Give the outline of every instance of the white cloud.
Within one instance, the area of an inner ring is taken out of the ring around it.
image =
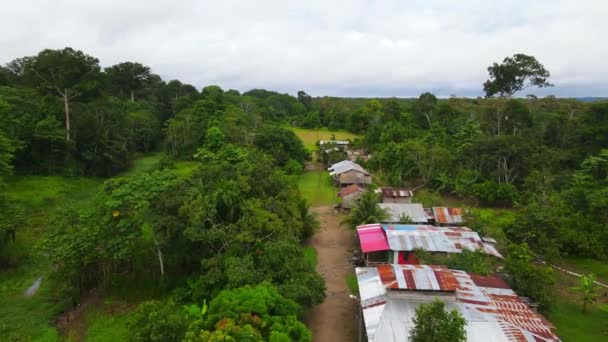
[[[165,1],[121,0],[89,1],[79,0],[23,1],[4,4],[0,17],[0,62],[5,63],[14,58],[34,54],[44,48],[75,47],[99,58],[104,66],[127,60],[142,62],[167,79],[176,78],[200,86],[212,84],[244,90],[256,87],[293,92],[303,88],[313,95],[352,95],[411,96],[429,90],[442,94],[477,95],[481,93],[481,84],[487,77],[486,66],[509,55],[521,52],[534,55],[553,73],[552,81],[557,86],[548,92],[560,95],[605,95],[608,88],[608,47],[603,42],[608,31],[608,2],[601,0],[564,1],[559,0],[517,1],[463,0],[370,1],[354,0],[293,2],[289,1]]]

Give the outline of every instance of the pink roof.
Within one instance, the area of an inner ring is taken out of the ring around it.
[[[386,235],[382,227],[378,224],[372,224],[370,225],[366,225],[358,226],[357,231],[359,238],[362,252],[366,253],[370,252],[388,250],[390,249]]]

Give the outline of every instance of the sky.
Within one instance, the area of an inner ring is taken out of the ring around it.
[[[316,0],[300,1],[278,0],[237,1],[175,0],[171,1],[151,0],[21,0],[3,3],[0,18],[0,64],[5,64],[15,58],[32,55],[46,48],[58,49],[68,46],[97,57],[103,67],[126,61],[135,61],[146,65],[166,80],[175,79],[201,87],[212,84],[242,91],[261,88],[294,94],[301,89],[314,96],[347,96],[412,97],[429,90],[439,96],[482,96],[482,83],[488,78],[487,66],[515,53],[534,55],[551,73],[552,88],[525,92],[539,95],[574,96],[608,96],[608,0],[515,0],[505,1],[483,0],[389,0],[375,1],[353,0]]]

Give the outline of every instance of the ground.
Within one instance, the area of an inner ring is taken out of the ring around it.
[[[358,336],[357,317],[359,302],[349,297],[350,292],[346,280],[348,276],[352,276],[354,272],[353,265],[348,261],[352,256],[352,249],[354,245],[354,239],[352,231],[340,225],[341,216],[334,213],[333,208],[329,206],[319,206],[312,209],[318,215],[322,228],[310,239],[309,244],[317,250],[317,271],[325,278],[327,289],[327,298],[323,303],[313,308],[308,312],[306,320],[307,324],[313,333],[314,341],[332,341],[336,342],[349,341],[356,341]]]
[[[342,130],[336,131],[331,131],[325,128],[315,129],[308,129],[293,127],[287,127],[292,130],[303,142],[308,151],[312,151],[316,149],[316,143],[320,140],[330,140],[334,135],[336,140],[353,140],[359,136],[353,133],[346,131]]]
[[[317,170],[305,172],[299,177],[298,185],[303,197],[307,199],[309,203],[314,206],[325,205],[331,205],[337,203],[338,199],[337,194],[339,190],[331,185],[331,179],[326,170]]]

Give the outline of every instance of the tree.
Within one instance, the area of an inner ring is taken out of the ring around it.
[[[12,171],[13,167],[12,164],[14,149],[12,142],[0,130],[0,189],[3,187],[4,177],[8,176]]]
[[[550,73],[535,57],[523,54],[516,54],[511,57],[506,57],[501,64],[495,63],[487,69],[491,78],[483,84],[484,90],[486,97],[491,97],[497,94],[503,97],[511,98],[516,93],[533,86],[541,88],[554,86],[546,80],[550,77]]]
[[[437,100],[436,96],[429,92],[425,92],[419,96],[418,100],[414,103],[414,112],[417,117],[417,121],[420,126],[423,127],[427,124],[429,129],[433,128],[432,127],[431,117],[437,109]]]
[[[599,296],[597,292],[599,287],[595,282],[595,275],[592,273],[588,275],[582,275],[580,279],[580,286],[571,288],[571,290],[579,293],[583,304],[582,308],[582,312],[584,315],[587,311],[587,306],[596,302]]]
[[[150,68],[139,63],[127,62],[123,62],[110,67],[105,68],[105,71],[108,77],[111,87],[119,90],[119,94],[122,96],[124,90],[130,93],[131,102],[135,102],[135,91],[141,89],[150,78],[151,75]]]
[[[416,308],[416,315],[413,320],[414,326],[410,331],[409,341],[414,342],[433,342],[438,341],[465,342],[467,339],[466,328],[466,319],[455,309],[449,311],[445,310],[445,303],[437,299],[429,304],[423,304]]]
[[[297,96],[298,102],[302,104],[308,111],[311,110],[312,106],[312,97],[302,90],[300,90],[299,92],[298,90]]]
[[[376,223],[382,221],[388,217],[388,213],[378,206],[379,200],[378,195],[372,190],[366,190],[361,196],[355,207],[351,211],[350,215],[345,218],[342,223],[346,224],[353,228],[361,224]]]
[[[33,57],[28,57],[23,60],[23,68],[24,78],[30,83],[39,87],[43,92],[50,91],[56,95],[63,101],[65,118],[66,140],[70,141],[70,101],[75,98],[98,88],[99,84],[99,80],[100,68],[98,59],[85,54],[81,51],[67,47],[62,50],[53,50],[47,49],[42,51],[37,55]]]
[[[179,342],[184,338],[187,322],[184,313],[173,302],[146,301],[138,306],[134,313],[130,318],[127,324],[128,330],[128,336],[127,340],[131,342]]]

